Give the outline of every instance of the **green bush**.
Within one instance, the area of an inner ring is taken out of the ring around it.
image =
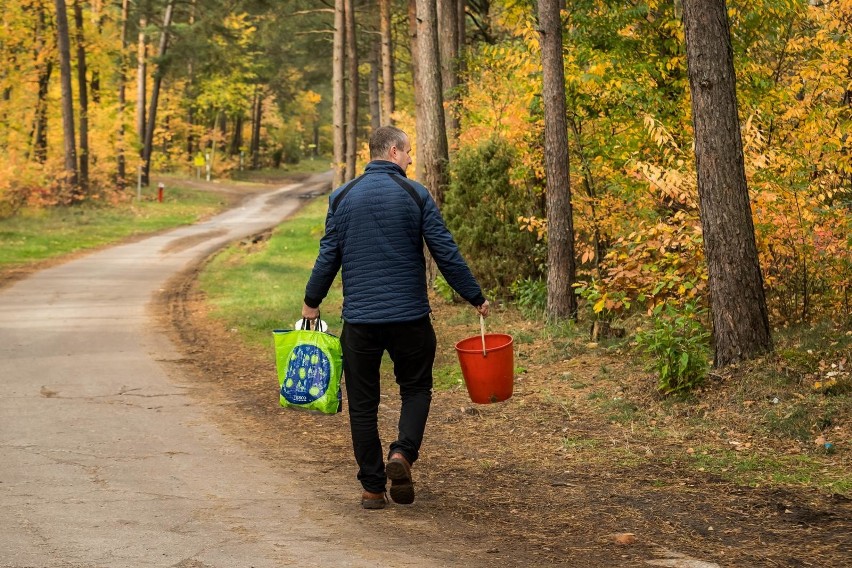
[[[435,279],[433,286],[438,296],[445,300],[446,302],[451,303],[456,300],[455,292],[442,275],[438,275]]]
[[[474,274],[484,287],[505,291],[515,282],[524,278],[540,276],[537,259],[540,248],[536,247],[536,235],[519,227],[518,217],[543,216],[541,212],[535,210],[535,199],[524,190],[512,185],[509,174],[513,164],[514,152],[504,141],[491,139],[476,147],[463,147],[454,158],[450,174],[451,178],[443,209],[444,216]]]
[[[510,290],[517,305],[524,314],[528,317],[541,317],[545,312],[547,305],[547,288],[546,281],[540,278],[532,278],[528,277],[513,283]]]
[[[654,310],[653,329],[636,334],[639,346],[650,359],[650,368],[658,373],[658,389],[664,394],[686,392],[697,386],[705,379],[709,366],[710,348],[709,344],[710,334],[699,319],[705,312],[696,308],[694,302],[677,309],[667,304],[660,304]]]

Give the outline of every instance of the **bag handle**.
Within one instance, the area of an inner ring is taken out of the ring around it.
[[[313,322],[313,331],[321,331],[321,314],[318,309],[318,314],[316,318],[310,319],[303,318],[300,320],[301,324],[301,330],[311,331],[311,322]]]

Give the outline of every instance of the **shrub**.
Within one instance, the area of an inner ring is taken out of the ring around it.
[[[709,344],[710,334],[700,320],[706,311],[697,309],[694,303],[689,303],[677,309],[668,304],[660,304],[653,311],[654,318],[652,330],[637,333],[638,345],[650,359],[650,368],[658,373],[658,390],[665,395],[688,391],[699,385],[705,379],[709,364],[710,348]]]
[[[456,295],[454,291],[450,286],[442,275],[438,275],[434,280],[433,287],[438,295],[440,297],[449,303],[456,301]]]
[[[516,304],[527,317],[540,317],[545,312],[547,305],[547,290],[546,281],[539,278],[535,279],[529,277],[514,282],[511,287],[511,292]]]
[[[491,139],[476,147],[465,147],[460,149],[452,164],[450,184],[443,209],[445,218],[473,272],[484,288],[494,288],[504,292],[516,280],[540,276],[537,260],[536,234],[519,229],[518,217],[538,215],[534,202],[527,193],[510,182],[509,173],[513,163],[514,153],[505,141]]]

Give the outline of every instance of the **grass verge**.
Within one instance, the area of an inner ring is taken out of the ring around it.
[[[23,267],[77,252],[117,242],[129,237],[150,233],[182,225],[190,224],[224,209],[228,204],[228,199],[219,194],[175,187],[169,187],[161,204],[148,194],[141,200],[114,206],[87,206],[62,207],[24,211],[13,217],[0,220],[0,270]]]
[[[318,242],[323,233],[326,208],[326,199],[316,199],[271,233],[268,240],[252,245],[236,244],[224,250],[211,261],[200,276],[200,285],[213,309],[212,316],[222,321],[227,328],[236,331],[247,344],[257,347],[271,345],[271,329],[292,328],[294,322],[300,318],[305,287],[318,251]],[[323,319],[327,321],[332,333],[339,333],[341,327],[340,316],[342,297],[338,279],[322,305]]]

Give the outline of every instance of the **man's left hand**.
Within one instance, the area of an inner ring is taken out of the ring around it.
[[[302,318],[309,320],[315,320],[320,317],[320,312],[319,308],[312,308],[303,303],[302,314]]]

